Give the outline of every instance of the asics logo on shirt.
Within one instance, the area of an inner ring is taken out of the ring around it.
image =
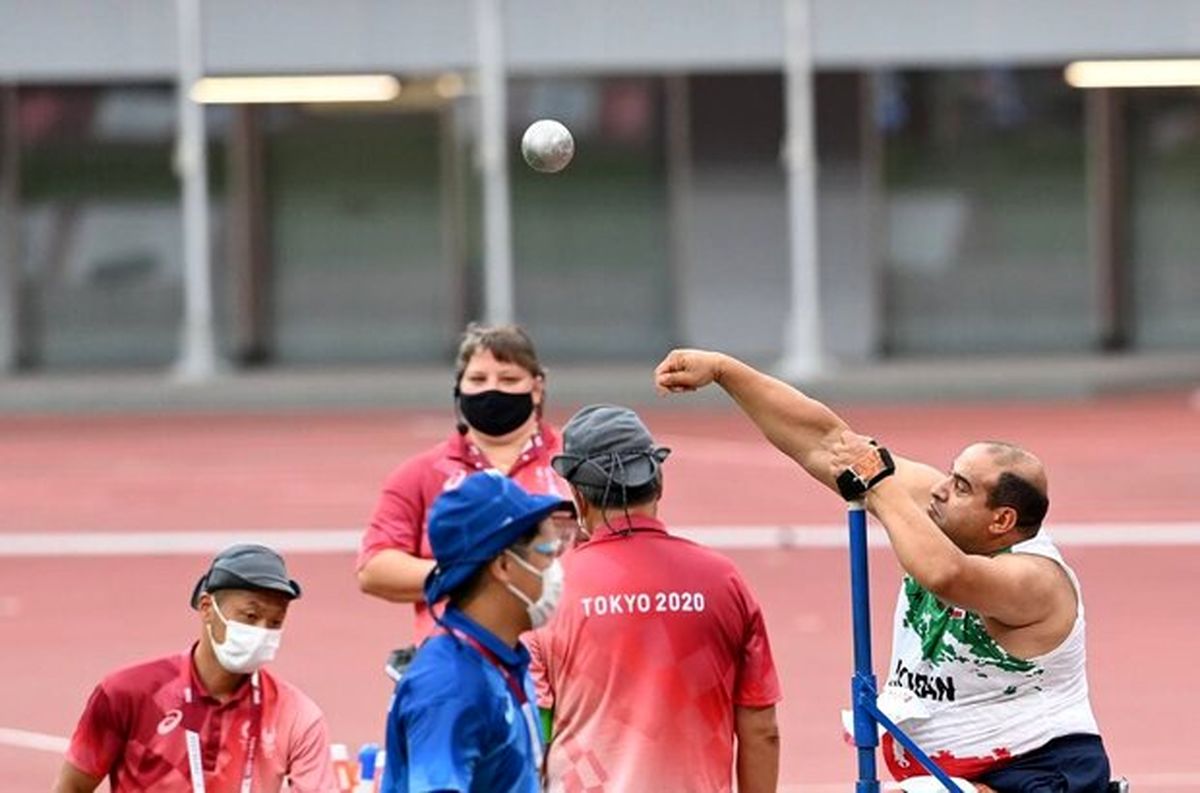
[[[156,730],[159,735],[166,735],[176,728],[180,723],[182,719],[182,710],[174,709],[167,712],[157,726]]]

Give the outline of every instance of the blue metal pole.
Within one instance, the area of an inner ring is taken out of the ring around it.
[[[880,788],[876,770],[876,748],[879,742],[876,720],[864,702],[874,703],[876,688],[871,649],[869,579],[867,549],[866,514],[863,501],[848,502],[848,514],[853,628],[854,674],[852,681],[852,700],[855,744],[857,748],[858,772],[857,793],[878,793]]]

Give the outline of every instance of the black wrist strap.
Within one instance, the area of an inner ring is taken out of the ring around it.
[[[840,494],[847,501],[860,499],[871,487],[895,472],[895,464],[889,451],[872,441],[870,454],[866,454],[837,476],[836,483]]]

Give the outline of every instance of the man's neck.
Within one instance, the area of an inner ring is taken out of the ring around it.
[[[518,645],[520,635],[528,629],[527,620],[515,619],[512,611],[506,604],[502,605],[491,598],[477,597],[459,606],[459,610],[478,624],[496,636],[507,645],[515,649]]]
[[[222,667],[216,657],[206,637],[203,637],[193,650],[193,660],[198,676],[206,691],[209,695],[220,702],[224,702],[230,699],[239,686],[245,681],[246,675],[231,673]]]
[[[630,519],[646,518],[657,519],[657,511],[658,501],[647,504],[643,504],[625,509],[608,509],[593,518],[590,514],[587,520],[588,532],[592,534],[604,531],[607,526],[616,524],[620,522],[626,522]]]

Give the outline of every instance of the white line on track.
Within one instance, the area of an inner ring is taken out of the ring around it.
[[[361,532],[356,529],[326,530],[270,530],[154,532],[52,532],[0,533],[0,557],[191,555],[209,554],[234,542],[261,542],[288,553],[351,553],[358,549]],[[798,548],[839,548],[847,546],[847,529],[840,525],[731,525],[727,526],[686,526],[673,528],[674,532],[715,548],[726,550],[752,550]],[[1200,522],[1148,522],[1138,523],[1058,524],[1049,532],[1058,544],[1068,547],[1119,547],[1200,546]],[[888,543],[882,530],[873,526],[868,537],[871,546],[882,547]]]
[[[59,754],[65,753],[69,745],[69,740],[64,737],[17,729],[0,727],[0,745],[49,752]]]

